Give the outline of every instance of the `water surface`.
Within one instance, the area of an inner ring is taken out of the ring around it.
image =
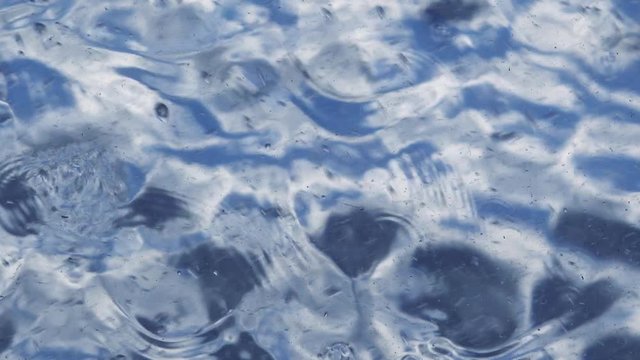
[[[5,0],[0,3],[0,352],[6,359],[108,359],[341,360],[496,359],[595,360],[640,358],[639,286],[640,248],[640,3],[636,0],[557,1],[547,0],[404,0],[400,1],[196,0]]]

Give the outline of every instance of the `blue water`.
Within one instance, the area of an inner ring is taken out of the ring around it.
[[[640,360],[640,71],[640,0],[429,0],[369,1],[259,0],[0,0],[0,358],[9,359],[417,360],[421,359]]]

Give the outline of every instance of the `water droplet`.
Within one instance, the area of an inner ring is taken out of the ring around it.
[[[34,25],[34,29],[40,34],[44,33],[46,31],[46,27],[43,23],[37,22]]]
[[[155,107],[155,112],[158,117],[163,118],[167,118],[169,115],[169,110],[167,106],[163,103],[157,103]]]
[[[326,21],[328,21],[332,20],[333,16],[333,14],[328,9],[324,8],[322,8],[322,12],[324,17],[325,17]]]

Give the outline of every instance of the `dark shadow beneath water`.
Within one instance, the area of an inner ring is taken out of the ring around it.
[[[231,310],[235,309],[242,300],[245,295],[261,283],[261,279],[264,275],[264,270],[256,258],[245,256],[233,248],[222,248],[207,244],[203,244],[182,255],[177,262],[177,268],[190,271],[197,276],[208,311],[209,319],[213,322],[217,321],[223,317]]]
[[[274,360],[274,358],[264,349],[258,345],[250,334],[245,332],[241,332],[237,341],[237,342],[225,345],[213,354],[215,360],[238,360],[242,359],[253,360]]]
[[[413,295],[402,300],[401,308],[405,313],[428,320],[438,325],[440,334],[457,344],[472,349],[486,349],[498,347],[511,338],[518,326],[520,312],[517,289],[518,280],[510,267],[472,248],[452,245],[417,249],[413,256],[412,266],[426,275],[424,289],[413,289]]]
[[[635,360],[640,359],[640,338],[625,334],[615,334],[599,339],[590,345],[583,353],[583,360]]]
[[[25,176],[13,173],[12,169],[5,169],[0,175],[0,223],[5,231],[12,235],[21,237],[36,233],[35,225],[42,222],[41,208],[38,205],[38,201],[36,193],[27,183]]]
[[[532,303],[532,324],[536,326],[550,320],[562,317],[563,326],[568,331],[576,328],[603,315],[615,302],[620,297],[619,290],[610,281],[600,280],[589,284],[584,287],[580,287],[568,280],[558,276],[554,276],[540,280],[534,288]]]
[[[482,4],[476,0],[440,0],[430,4],[425,10],[425,14],[430,21],[434,23],[443,23],[455,21],[466,21],[470,20],[478,14],[482,9]]]
[[[128,212],[123,216],[115,220],[114,225],[118,227],[137,226],[142,225],[150,228],[159,229],[167,222],[174,219],[181,218],[187,219],[191,217],[191,213],[187,209],[187,205],[185,201],[180,199],[170,192],[165,190],[153,187],[149,187],[141,194],[137,197],[127,206]]]
[[[608,219],[595,215],[583,212],[578,212],[569,210],[561,214],[554,229],[555,240],[559,245],[573,247],[599,260],[617,260],[635,266],[640,266],[640,229],[621,221]]]
[[[323,232],[319,237],[312,239],[313,244],[333,261],[347,276],[354,278],[367,272],[388,255],[399,228],[399,224],[363,210],[355,210],[347,214],[333,214],[328,219]]]

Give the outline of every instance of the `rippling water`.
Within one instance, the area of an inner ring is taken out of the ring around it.
[[[402,0],[396,1],[228,0],[1,0],[0,13],[0,352],[6,359],[175,359],[278,360],[283,359],[370,360],[466,359],[571,360],[640,359],[640,145],[640,0]]]

